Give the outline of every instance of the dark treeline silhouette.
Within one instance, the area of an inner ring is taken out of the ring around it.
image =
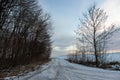
[[[49,57],[51,52],[51,39],[50,41],[51,33],[51,28],[50,17],[48,14],[44,13],[41,7],[37,5],[37,0],[0,0],[0,69],[3,69],[19,65],[27,64],[32,62],[39,61],[43,61],[50,58]]]

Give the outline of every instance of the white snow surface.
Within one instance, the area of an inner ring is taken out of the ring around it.
[[[62,59],[52,59],[52,61],[51,61],[47,64],[38,69],[33,72],[29,73],[26,75],[17,77],[5,78],[5,80],[120,80],[120,71],[105,70],[96,68],[89,67],[77,64],[71,63],[69,63],[69,62]]]

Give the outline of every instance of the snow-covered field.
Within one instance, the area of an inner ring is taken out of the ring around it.
[[[120,62],[120,53],[108,53],[110,54],[106,54],[106,61],[111,62],[116,62],[114,61]],[[95,58],[93,54],[88,54],[85,56],[93,60]],[[59,59],[67,59],[68,57],[68,55],[61,55],[63,56],[58,56]],[[80,58],[81,56],[82,55],[78,56],[80,55],[77,56],[79,60],[79,56]],[[69,56],[70,56],[70,55],[69,54]]]
[[[106,56],[106,61],[109,62],[117,62],[115,61],[120,62],[120,53],[109,53],[105,54]],[[88,55],[88,57],[94,58],[94,55]]]
[[[107,59],[109,62],[112,61],[116,61],[120,62],[120,53],[111,53],[113,54],[108,54]]]
[[[62,59],[52,59],[52,61],[51,61],[47,64],[42,66],[42,68],[40,68],[33,72],[27,74],[23,76],[15,77],[14,77],[10,79],[11,78],[6,78],[6,80],[120,80],[120,71],[112,71],[100,69],[96,68],[88,67],[76,64],[70,63]]]

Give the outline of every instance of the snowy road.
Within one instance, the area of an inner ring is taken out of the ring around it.
[[[40,70],[38,69],[37,71],[33,72],[32,73],[25,76],[14,79],[15,80],[120,80],[120,72],[118,71],[112,71],[100,69],[88,67],[84,66],[71,63],[68,62],[64,60],[56,59],[54,59],[46,65],[44,66],[42,70],[40,68]]]

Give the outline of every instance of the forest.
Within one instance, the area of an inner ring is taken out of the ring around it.
[[[38,62],[40,61],[44,62],[45,60],[49,60],[49,59],[51,52],[51,25],[50,16],[47,12],[46,14],[40,5],[39,7],[37,3],[37,0],[0,0],[0,71],[4,69],[8,69],[15,66],[29,64],[34,62]]]

